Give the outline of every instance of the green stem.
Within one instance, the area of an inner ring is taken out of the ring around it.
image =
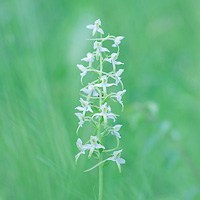
[[[103,190],[103,165],[101,165],[103,164],[99,165],[99,200],[102,200]],[[101,118],[99,118],[99,122],[98,133],[98,137],[100,141],[100,143],[102,143],[101,130]],[[102,161],[102,152],[99,151],[99,163],[103,162]],[[101,104],[101,98],[100,100],[100,106]],[[101,93],[100,94],[101,96]]]
[[[99,167],[99,200],[102,200],[103,190],[103,165],[102,163]],[[102,153],[100,153],[99,158],[99,162],[102,162]]]
[[[103,165],[99,165],[99,200],[102,200],[103,190]],[[100,143],[102,143],[101,130],[101,118],[99,118],[98,136],[98,137],[100,141]],[[102,61],[102,56],[100,52],[100,70],[99,79],[101,79],[102,75],[103,68]],[[102,152],[99,151],[99,163],[102,162]],[[101,107],[102,103],[102,98],[99,99],[99,107]],[[102,96],[102,93],[100,89],[100,97]]]

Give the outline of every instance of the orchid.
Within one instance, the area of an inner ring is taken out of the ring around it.
[[[95,41],[94,44],[93,48],[96,49],[96,55],[97,61],[99,57],[101,52],[111,52],[106,48],[102,47],[102,43],[100,42]]]
[[[120,69],[114,74],[112,75],[114,76],[116,80],[115,84],[118,85],[119,81],[120,83],[121,78],[122,77],[120,77],[124,70],[125,69]]]
[[[121,168],[120,164],[125,164],[125,160],[119,156],[121,156],[121,154],[122,150],[118,150],[120,151],[115,151],[113,152],[113,156],[108,158],[108,159],[105,160],[110,160],[116,162],[120,173],[121,173]]]
[[[93,51],[87,53],[86,57],[82,58],[81,61],[85,61],[88,66],[86,67],[81,64],[76,65],[81,71],[81,84],[83,77],[86,77],[90,73],[96,76],[89,76],[90,80],[81,90],[80,88],[82,98],[80,98],[80,106],[74,108],[80,112],[75,113],[79,120],[78,124],[77,133],[80,127],[82,127],[87,120],[94,129],[90,134],[91,129],[87,129],[88,133],[83,137],[88,137],[87,141],[84,145],[82,141],[79,137],[76,144],[80,152],[75,156],[76,162],[81,154],[86,154],[86,150],[89,150],[88,158],[91,158],[93,154],[98,159],[97,164],[85,171],[85,173],[98,167],[99,169],[99,200],[102,200],[103,178],[103,167],[105,162],[109,164],[113,161],[116,162],[120,172],[121,172],[121,164],[125,163],[124,159],[120,158],[122,150],[116,151],[119,147],[119,141],[121,137],[119,132],[122,126],[119,124],[110,124],[115,122],[119,115],[112,113],[109,101],[113,100],[122,104],[122,111],[123,109],[122,95],[127,91],[123,89],[123,84],[121,80],[121,76],[125,69],[120,69],[116,72],[116,66],[125,64],[118,60],[120,49],[119,45],[124,37],[120,36],[116,37],[108,34],[108,36],[103,38],[104,31],[101,27],[101,22],[99,18],[94,23],[87,26],[88,29],[92,29],[92,33],[93,37],[98,31],[100,33],[98,37],[93,39],[89,39],[93,44]],[[105,48],[105,43],[110,40],[114,41],[113,47],[117,47],[117,51],[109,55],[109,49]],[[116,136],[116,147],[109,147],[113,142],[103,142],[109,134]],[[108,71],[109,67],[104,71],[104,65],[107,61],[107,65],[111,65],[113,69]],[[122,91],[119,91],[117,85],[120,83],[122,87]],[[113,92],[108,91],[112,89],[115,88]],[[112,154],[108,157],[108,152]]]
[[[124,64],[124,63],[117,61],[116,61],[119,55],[118,53],[112,53],[110,58],[105,58],[104,60],[108,62],[112,63],[113,67],[113,72],[117,71],[116,70],[116,69],[115,65],[119,65]]]
[[[91,24],[86,26],[86,28],[91,29],[93,30],[92,35],[94,36],[96,32],[96,31],[102,33],[100,34],[104,34],[104,32],[102,28],[100,28],[101,24],[101,20],[99,19],[95,21],[94,25]]]
[[[87,112],[85,111],[90,111],[92,114],[93,112],[91,108],[91,106],[88,101],[84,101],[81,97],[80,100],[82,106],[83,107],[79,106],[74,109],[76,109],[80,111]]]
[[[109,84],[107,83],[107,79],[108,79],[106,75],[102,76],[100,80],[103,81],[99,84],[94,85],[97,87],[102,87],[103,88],[103,92],[105,96],[107,92],[107,87],[109,87],[115,85],[114,83]]]
[[[83,125],[85,121],[89,121],[89,119],[86,119],[84,114],[82,113],[75,113],[75,114],[78,118],[80,120],[78,124],[79,124],[77,131],[81,126],[82,128],[82,124]]]
[[[91,145],[90,143],[89,146],[90,151],[88,157],[90,158],[95,149],[101,149],[99,148],[105,149],[105,147],[97,142],[99,142],[99,140],[97,136],[92,136],[90,137],[90,141]]]
[[[115,97],[120,104],[123,105],[123,101],[121,100],[123,95],[126,91],[127,90],[122,90],[124,91],[120,91],[110,97]]]
[[[81,83],[83,78],[83,77],[88,73],[86,72],[90,70],[88,69],[82,65],[78,64],[77,63],[77,67],[83,72],[81,74],[80,72],[81,78]]]
[[[76,163],[78,159],[81,154],[85,154],[85,150],[89,150],[90,149],[90,145],[86,144],[87,145],[82,145],[82,140],[79,138],[78,138],[76,143],[77,147],[80,151],[75,157],[76,161]]]
[[[121,138],[120,133],[119,135],[119,131],[122,125],[116,125],[114,126],[109,130],[111,134],[117,136],[115,137]]]
[[[124,64],[124,63],[117,61],[116,61],[119,55],[117,54],[119,53],[112,53],[111,56],[111,58],[106,58],[103,60],[110,62],[110,63],[114,63],[116,65]]]
[[[82,58],[81,61],[89,62],[89,66],[91,66],[92,62],[94,62],[94,54],[93,54],[89,52],[87,53],[87,57]]]
[[[90,82],[87,87],[88,88],[84,88],[79,91],[81,91],[87,94],[89,98],[92,94],[94,96],[98,96],[98,94],[95,89],[96,86],[91,84]]]
[[[111,113],[111,107],[106,105],[108,104],[106,103],[104,104],[100,107],[101,113],[97,113],[92,116],[98,118],[101,116],[103,117],[105,125],[107,124],[107,119],[113,119],[114,123],[115,122],[116,116],[115,114]]]
[[[114,45],[113,43],[112,47],[117,47],[121,42],[121,40],[125,37],[121,36],[116,37],[114,40],[113,38],[114,41]]]

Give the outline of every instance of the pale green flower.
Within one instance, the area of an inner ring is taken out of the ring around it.
[[[103,60],[110,62],[110,63],[114,63],[115,65],[119,65],[124,64],[124,63],[117,61],[116,61],[119,55],[118,53],[112,53],[111,56],[111,58],[106,58]]]
[[[121,154],[122,150],[118,150],[120,151],[115,151],[113,152],[113,156],[108,158],[108,159],[105,160],[110,160],[116,162],[120,173],[121,173],[121,168],[120,164],[125,164],[125,160],[119,156],[121,156]]]
[[[97,142],[99,142],[99,140],[97,136],[91,136],[90,139],[90,143],[92,143],[88,145],[88,146],[90,150],[88,157],[90,158],[95,149],[101,149],[99,148],[105,149],[105,147]]]
[[[82,71],[82,73],[80,73],[81,77],[81,83],[83,78],[87,73],[89,71],[91,71],[82,65],[81,64],[77,64],[77,67],[80,68],[78,69]]]
[[[75,113],[75,114],[78,118],[80,120],[78,124],[79,124],[79,126],[77,130],[81,127],[83,126],[81,125],[83,125],[85,121],[89,121],[90,120],[85,118],[85,114],[81,113]]]
[[[90,145],[86,144],[87,145],[82,145],[82,140],[79,138],[78,138],[76,143],[77,147],[80,151],[75,157],[76,161],[76,163],[78,159],[81,154],[85,154],[85,150],[89,150],[90,149]]]
[[[101,24],[101,20],[99,19],[95,21],[94,25],[91,24],[86,26],[86,28],[91,29],[93,30],[92,35],[94,36],[96,32],[96,31],[102,33],[100,34],[104,34],[104,32],[102,28],[100,28]]]
[[[87,94],[89,98],[92,94],[94,96],[98,96],[98,94],[95,89],[95,85],[92,85],[90,82],[87,87],[88,88],[84,88],[79,91],[81,91]]]
[[[83,107],[79,106],[74,109],[76,109],[80,111],[87,112],[85,111],[90,111],[92,113],[94,112],[92,111],[90,103],[88,101],[84,101],[81,97],[80,99],[80,102],[82,106]]]
[[[113,67],[113,72],[117,71],[116,70],[116,66],[114,65],[119,65],[124,64],[124,63],[117,61],[116,61],[119,55],[118,53],[112,53],[110,58],[105,58],[104,60],[108,62],[112,63]]]
[[[95,41],[94,43],[94,47],[92,48],[96,49],[96,55],[97,61],[99,57],[101,52],[111,52],[106,48],[102,47],[102,43],[100,42]]]
[[[122,90],[124,91],[120,91],[110,97],[115,97],[119,103],[123,105],[123,101],[121,100],[123,95],[126,91],[127,90]]]
[[[97,113],[92,116],[98,118],[102,116],[104,119],[105,126],[107,123],[107,119],[113,119],[114,123],[115,122],[116,116],[115,114],[111,113],[111,107],[106,105],[108,104],[106,103],[105,103],[100,107],[101,113]]]
[[[114,135],[119,138],[121,138],[121,137],[119,133],[120,127],[121,129],[122,125],[116,125],[112,127],[109,131],[112,135]]]
[[[121,42],[121,40],[125,37],[121,36],[116,37],[114,40],[113,38],[114,41],[114,45],[113,43],[112,47],[117,47]]]
[[[121,77],[120,77],[124,70],[125,69],[120,69],[115,73],[113,75],[115,78],[116,79],[115,83],[117,86],[120,81],[121,79]]]
[[[108,84],[110,83],[107,83],[108,78],[107,77],[105,74],[104,76],[102,76],[100,80],[103,81],[99,84],[95,84],[96,87],[102,87],[103,89],[103,93],[106,94],[107,92],[107,87],[109,87],[115,85],[114,83]]]
[[[92,62],[94,62],[94,54],[93,54],[89,52],[87,53],[87,57],[82,58],[81,61],[84,61],[89,63],[89,66],[92,66]]]

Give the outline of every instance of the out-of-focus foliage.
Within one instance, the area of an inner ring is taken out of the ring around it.
[[[120,61],[124,62],[125,71],[122,77],[127,93],[123,96],[125,109],[120,119],[123,126],[120,133],[122,136],[120,148],[124,148],[123,155],[127,162],[122,168],[122,174],[119,174],[115,164],[104,167],[104,199],[170,200],[200,200],[200,162],[199,158],[200,124],[200,70],[199,66],[200,60],[200,11],[200,2],[196,0],[170,0],[162,1],[156,0],[90,1],[75,0],[71,1],[63,0],[5,0],[0,2],[0,36],[1,40],[0,51],[0,185],[0,200],[33,200],[94,199],[98,189],[98,170],[87,173],[82,171],[91,166],[83,156],[75,167],[74,156],[78,151],[75,145],[77,137],[75,133],[78,120],[74,114],[74,109],[79,103],[79,90],[81,86],[79,72],[76,65],[85,54],[92,46],[92,42],[86,42],[85,38],[90,38],[91,31],[86,29],[87,25],[100,17],[105,34],[121,35],[126,36],[121,45]],[[87,136],[90,130],[87,126],[81,129],[80,134]],[[116,104],[115,111],[122,109]]]

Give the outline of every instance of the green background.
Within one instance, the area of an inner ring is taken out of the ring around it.
[[[121,132],[122,137],[120,147],[124,150],[122,156],[126,161],[126,165],[122,165],[122,174],[118,173],[117,167],[114,162],[104,168],[104,200],[200,200],[200,162],[199,158],[200,148],[199,142],[200,118],[200,70],[199,66],[200,58],[200,1],[196,0],[127,0],[119,1],[109,0],[95,1],[73,0],[0,0],[0,134],[0,200],[49,200],[78,199],[94,200],[98,190],[98,169],[86,173],[82,172],[96,163],[94,159],[88,160],[86,156],[81,156],[77,166],[74,162],[74,156],[79,152],[75,144],[77,138],[76,131],[78,120],[74,113],[74,108],[79,105],[79,91],[81,87],[79,71],[76,66],[88,51],[92,51],[92,43],[84,39],[91,38],[91,31],[86,29],[86,25],[92,23],[100,17],[105,34],[121,35],[126,36],[121,45],[119,60],[125,63],[122,79],[127,91],[123,98],[125,109],[118,121],[123,124]],[[80,136],[84,137],[90,134],[89,126],[80,130]],[[115,103],[111,110],[120,113],[120,107]]]

